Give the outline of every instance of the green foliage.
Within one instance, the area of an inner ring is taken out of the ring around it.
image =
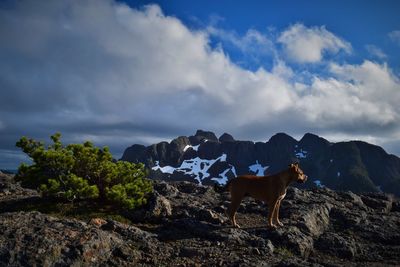
[[[112,156],[107,147],[102,148],[97,148],[90,142],[86,142],[82,144],[70,144],[65,146],[60,142],[61,135],[58,133],[50,137],[54,143],[46,148],[44,143],[23,137],[15,145],[21,148],[33,161],[32,165],[21,164],[15,179],[21,181],[22,186],[38,189],[46,196],[54,196],[70,200],[95,199],[101,201],[107,201],[121,206],[125,208],[132,209],[146,203],[146,197],[152,190],[152,184],[146,177],[145,169],[143,163],[135,164],[127,162],[114,162]]]
[[[293,252],[288,249],[284,247],[276,247],[274,250],[274,252],[283,256],[287,258],[294,257],[294,256]]]

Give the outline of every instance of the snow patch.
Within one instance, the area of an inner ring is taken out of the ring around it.
[[[194,146],[188,145],[187,144],[183,150],[183,152],[185,152],[190,148],[191,148],[195,151],[198,151],[198,149],[200,145],[201,144]]]
[[[295,155],[298,159],[307,158],[308,151],[306,151],[302,149],[301,148],[299,152],[296,152],[295,150]]]
[[[221,156],[215,159],[208,160],[206,159],[202,159],[198,157],[191,159],[184,160],[179,167],[165,166],[163,167],[159,166],[159,161],[156,161],[154,167],[152,167],[152,170],[159,170],[164,173],[172,174],[175,172],[179,172],[188,175],[192,176],[202,185],[202,180],[209,177],[208,169],[216,162],[219,161],[223,162],[226,161],[227,155],[223,153]],[[236,177],[236,173],[235,169],[232,165],[231,168],[229,168],[219,175],[219,178],[211,178],[221,184],[226,183],[228,179],[226,175],[230,169]]]
[[[159,166],[159,161],[157,161],[156,160],[155,165],[152,169],[153,170],[159,170],[164,173],[167,173],[172,174],[175,170],[175,168],[170,166],[165,166],[163,167]]]
[[[264,167],[260,164],[258,163],[258,159],[255,164],[249,166],[249,170],[253,172],[258,176],[264,176],[264,174],[265,170],[269,168],[269,166]]]
[[[317,187],[322,188],[324,188],[325,187],[320,180],[315,180],[314,183]]]
[[[236,170],[234,166],[231,166],[231,169],[235,177],[237,177],[237,175]]]
[[[231,168],[226,169],[223,173],[219,174],[219,177],[217,178],[213,178],[210,180],[216,181],[218,184],[223,185],[227,183],[228,179],[229,178],[225,175],[230,171],[231,171]]]

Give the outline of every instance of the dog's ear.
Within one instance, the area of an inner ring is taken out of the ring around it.
[[[295,165],[293,164],[289,164],[288,167],[291,168],[295,167]]]
[[[299,162],[295,162],[294,164],[295,166],[299,166]]]

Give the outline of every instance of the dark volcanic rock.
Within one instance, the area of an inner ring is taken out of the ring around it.
[[[400,200],[381,193],[359,195],[349,192],[337,192],[327,189],[302,190],[289,187],[281,208],[281,220],[285,225],[276,229],[267,229],[267,212],[265,204],[246,198],[242,203],[236,216],[241,229],[232,228],[224,213],[229,204],[229,195],[216,193],[210,186],[198,186],[189,182],[172,182],[154,181],[154,192],[147,205],[138,210],[124,214],[132,220],[131,226],[113,220],[93,218],[88,223],[74,219],[57,218],[37,212],[14,212],[0,213],[0,266],[170,266],[376,266],[398,266],[400,262],[400,212],[396,210]],[[10,205],[8,201],[0,199],[0,207]],[[12,180],[4,183],[8,189]]]
[[[270,167],[270,172],[275,173],[281,170],[286,168],[289,164],[299,160],[295,156],[295,148],[297,141],[288,135],[283,133],[279,133],[269,138],[271,139],[267,142],[267,146],[266,150],[268,154],[268,160]]]
[[[169,143],[163,142],[146,147],[137,145],[127,148],[121,160],[127,160],[133,162],[143,162],[150,169],[157,164],[162,167],[167,166],[179,168],[185,160],[196,160],[204,162],[192,165],[192,168],[197,170],[194,175],[184,175],[182,171],[177,171],[172,174],[164,173],[160,171],[150,171],[150,178],[177,181],[185,180],[192,181],[200,181],[204,184],[209,184],[212,178],[216,178],[225,171],[238,175],[253,173],[248,169],[255,164],[260,164],[262,168],[266,168],[266,174],[273,174],[283,170],[291,163],[300,162],[301,167],[309,177],[309,182],[303,185],[296,185],[300,188],[311,188],[322,185],[335,190],[360,192],[378,192],[382,191],[400,196],[400,158],[388,154],[380,147],[363,142],[355,141],[332,143],[316,135],[309,133],[305,134],[299,142],[285,133],[279,133],[273,136],[266,142],[237,141],[230,135],[225,133],[218,139],[213,132],[198,130],[194,136],[187,137],[183,136],[176,138]],[[209,173],[223,165],[219,164],[211,169],[203,160],[215,160],[224,154],[226,154],[226,169],[218,173]],[[236,175],[229,175],[229,179]]]
[[[83,222],[75,220],[58,219],[36,212],[17,212],[15,213],[5,213],[0,215],[0,231],[2,234],[0,237],[0,265],[5,266],[47,266],[96,265],[105,264],[110,265],[114,264],[127,266],[140,260],[141,256],[141,252],[132,244],[126,243],[118,234],[100,230]]]
[[[22,186],[14,181],[14,176],[2,173],[0,176],[0,201],[8,204],[0,205],[0,211],[7,211],[7,207],[16,203],[24,199],[30,199],[32,200],[39,197],[38,191],[20,187]]]
[[[315,246],[321,251],[328,254],[341,258],[351,259],[356,256],[357,250],[356,246],[355,241],[351,236],[341,236],[337,234],[333,233],[326,233],[319,238]]]
[[[133,145],[125,150],[121,159],[121,160],[126,161],[132,162],[134,163],[143,162],[145,161],[145,157],[146,147],[143,145],[133,144],[135,145]]]
[[[255,164],[256,160],[254,150],[254,143],[249,141],[237,141],[235,142],[225,142],[221,144],[222,149],[223,153],[227,154],[227,161],[236,167],[238,173],[249,173],[249,165]]]
[[[228,134],[229,133],[225,133],[223,134],[219,137],[219,141],[222,142],[234,142],[235,140],[232,135]]]
[[[214,142],[218,142],[218,139],[214,133],[209,131],[197,130],[196,134],[194,136],[190,136],[189,139],[192,145],[197,145],[206,140],[209,141]]]
[[[221,157],[222,149],[219,143],[215,142],[205,142],[200,145],[198,149],[198,156],[203,159],[209,159],[207,160],[213,159],[217,159],[220,155]]]
[[[308,151],[313,151],[313,153],[317,153],[319,154],[323,153],[327,151],[331,144],[325,139],[313,134],[307,132],[299,142],[299,146]]]

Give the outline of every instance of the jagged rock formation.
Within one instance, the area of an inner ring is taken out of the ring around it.
[[[318,136],[308,133],[299,141],[283,133],[279,133],[273,136],[266,142],[237,141],[230,135],[225,133],[218,139],[214,133],[198,130],[194,136],[187,137],[183,136],[176,138],[169,143],[163,142],[146,147],[141,145],[134,145],[126,149],[121,159],[132,162],[143,162],[150,170],[150,177],[172,181],[196,181],[201,184],[225,183],[229,179],[239,174],[254,173],[260,175],[267,173],[274,173],[286,168],[288,164],[298,160],[310,179],[304,188],[319,187],[325,186],[337,190],[350,190],[354,192],[385,192],[400,195],[400,158],[386,153],[381,147],[358,141],[332,143]]]
[[[37,212],[5,211],[10,203],[16,199],[12,194],[4,194],[5,190],[15,187],[19,197],[23,199],[28,193],[8,179],[0,178],[1,184],[0,195],[0,266],[161,266],[194,266],[198,265],[211,266],[398,266],[400,262],[400,201],[384,193],[374,193],[358,195],[350,192],[336,192],[326,188],[320,189],[305,190],[289,187],[281,208],[281,219],[285,226],[274,230],[266,229],[266,206],[247,198],[239,208],[238,219],[241,229],[232,228],[223,214],[229,202],[228,193],[218,194],[209,186],[199,186],[189,182],[155,182],[155,191],[147,205],[139,210],[125,214],[133,221],[131,225],[124,224],[111,220],[97,218],[86,221],[54,217]]]

